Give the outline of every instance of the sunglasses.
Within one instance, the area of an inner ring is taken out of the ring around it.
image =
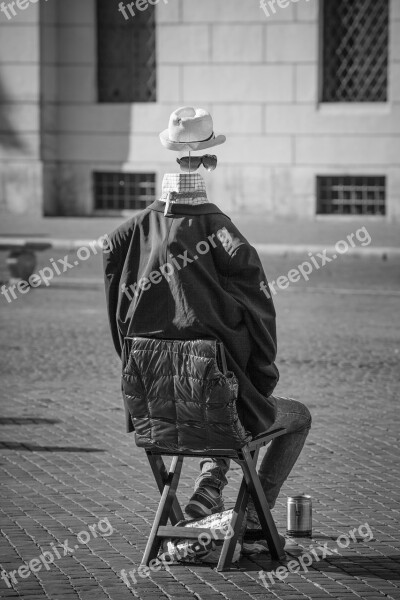
[[[202,156],[186,156],[179,159],[178,157],[176,160],[179,165],[182,171],[190,172],[198,169],[202,164],[207,171],[211,171],[215,169],[217,165],[217,155],[212,155],[207,154]]]

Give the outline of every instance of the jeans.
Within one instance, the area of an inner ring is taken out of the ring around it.
[[[258,473],[260,480],[270,508],[274,506],[280,490],[290,473],[303,447],[311,426],[311,416],[307,407],[300,402],[283,397],[275,397],[277,409],[276,418],[270,430],[285,426],[287,432],[283,435],[272,440],[262,460]],[[206,456],[200,462],[201,474],[196,478],[195,489],[205,485],[214,487],[221,491],[227,483],[226,475],[230,467],[230,459],[215,459]]]

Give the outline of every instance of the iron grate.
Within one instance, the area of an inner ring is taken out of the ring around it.
[[[120,0],[97,0],[97,72],[98,98],[99,102],[117,103],[156,102],[156,41],[155,18],[155,6],[150,3],[144,11],[136,11],[133,17],[125,7],[126,19],[119,9]]]
[[[94,172],[94,204],[96,210],[105,210],[114,211],[144,209],[155,200],[155,173],[132,173],[110,172]]]
[[[383,102],[387,101],[388,64],[389,0],[323,0],[323,82],[322,101],[329,102]]]
[[[386,181],[384,176],[317,176],[317,214],[352,215],[385,215],[386,185]]]

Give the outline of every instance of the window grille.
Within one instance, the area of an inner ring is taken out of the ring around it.
[[[385,215],[386,182],[384,176],[317,176],[317,214],[352,215]]]
[[[96,210],[104,210],[115,211],[143,209],[155,200],[155,173],[132,173],[110,172],[94,172],[94,204]]]
[[[144,11],[139,11],[133,6],[135,16],[131,15],[125,3],[121,3],[117,0],[97,0],[97,72],[98,98],[99,102],[115,103],[156,102],[156,44],[155,21],[155,6],[150,3]],[[127,20],[119,9],[120,4],[123,4]]]
[[[329,102],[385,102],[387,98],[388,62],[389,0],[324,0],[323,5],[322,41],[323,51],[322,101]]]

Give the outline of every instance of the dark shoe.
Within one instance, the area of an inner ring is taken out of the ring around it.
[[[256,554],[264,552],[269,552],[269,548],[261,527],[256,510],[253,505],[249,502],[245,516],[246,520],[246,528],[244,532],[242,550],[243,554]],[[284,548],[286,540],[285,537],[278,533],[280,539]]]
[[[208,516],[212,514],[224,511],[224,501],[220,492],[216,498],[204,487],[199,487],[193,494],[190,499],[184,510],[186,514],[193,518],[200,518]]]

